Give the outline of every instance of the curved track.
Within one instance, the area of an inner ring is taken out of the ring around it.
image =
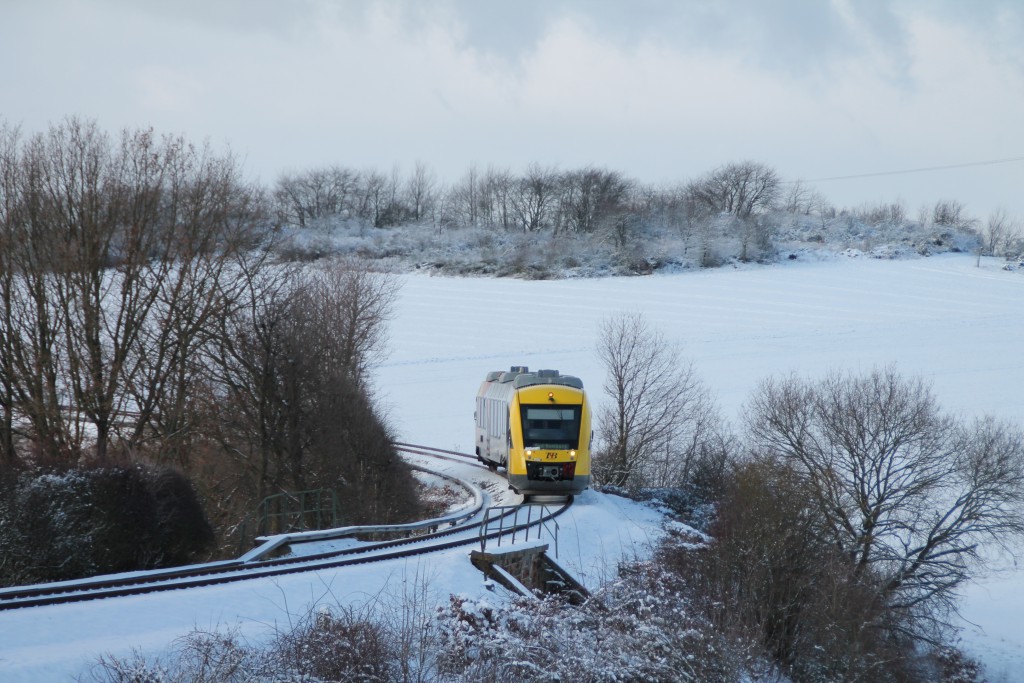
[[[406,525],[348,527],[343,529],[283,535],[266,539],[264,544],[239,559],[160,570],[103,576],[82,580],[0,589],[0,610],[57,604],[203,586],[408,557],[463,546],[468,546],[544,523],[563,513],[571,504],[571,498],[560,507],[525,524],[481,533],[485,515],[481,513],[483,501],[478,488],[467,482],[460,482],[467,490],[474,491],[475,508],[468,515],[461,511],[444,517]],[[403,538],[367,543],[356,547],[293,557],[266,558],[268,554],[290,544],[382,533],[407,535]],[[417,445],[395,443],[397,450],[412,454],[456,461],[476,460],[475,456]],[[434,472],[451,480],[455,477]],[[476,464],[485,471],[487,466]]]

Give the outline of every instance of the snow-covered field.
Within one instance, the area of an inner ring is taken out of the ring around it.
[[[680,349],[716,395],[727,417],[739,426],[743,405],[758,381],[771,374],[795,372],[815,377],[831,369],[858,371],[891,364],[904,373],[928,377],[945,408],[967,415],[990,413],[1024,423],[1024,274],[1002,271],[997,261],[983,261],[978,269],[972,256],[953,255],[904,261],[846,258],[630,278],[531,282],[512,280],[442,278],[421,274],[403,276],[403,290],[391,328],[391,357],[376,373],[377,391],[403,441],[465,451],[472,448],[474,395],[486,372],[514,365],[556,369],[582,377],[594,401],[600,403],[603,371],[594,351],[601,319],[621,311],[638,311]],[[424,575],[433,594],[466,593],[493,599],[462,551],[436,555],[422,562],[326,572],[142,597],[0,613],[0,681],[63,680],[101,652],[157,651],[191,629],[237,628],[256,639],[288,624],[317,601],[368,602],[383,591],[402,592]],[[594,582],[610,572],[620,555],[642,554],[660,528],[657,514],[618,498],[586,492],[561,525],[560,559]],[[966,590],[965,648],[988,663],[991,683],[1024,681],[1024,630],[1017,625],[1024,608],[1024,574],[1012,570],[985,579]]]
[[[392,324],[390,358],[378,372],[378,384],[404,439],[438,447],[471,446],[472,396],[486,372],[515,364],[553,368],[582,377],[594,400],[600,400],[604,372],[594,352],[599,323],[606,316],[623,311],[639,311],[692,361],[699,375],[711,386],[727,416],[737,421],[753,387],[767,375],[795,372],[815,377],[831,369],[859,371],[892,364],[901,372],[930,378],[944,407],[967,415],[988,413],[1024,421],[1024,273],[1002,271],[998,260],[984,261],[979,269],[970,255],[948,255],[914,260],[892,261],[842,257],[838,260],[624,278],[542,281],[449,278],[418,275],[405,277],[397,318]]]

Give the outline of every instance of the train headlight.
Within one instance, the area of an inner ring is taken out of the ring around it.
[[[533,451],[529,449],[528,448],[525,452],[526,457],[528,458],[532,458],[533,456]]]
[[[575,460],[576,456],[576,451],[574,450],[570,450],[569,455],[571,459]]]

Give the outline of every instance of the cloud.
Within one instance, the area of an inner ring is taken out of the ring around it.
[[[4,116],[35,130],[70,113],[94,117],[107,127],[146,126],[231,145],[265,181],[283,171],[331,163],[388,169],[424,161],[453,181],[473,163],[521,168],[533,161],[563,167],[597,163],[649,181],[680,181],[731,160],[753,158],[777,167],[786,178],[826,177],[1024,155],[1024,132],[1018,122],[1024,107],[1024,23],[1021,5],[1010,1],[836,0],[829,2],[730,0],[679,3],[672,0],[519,0],[514,3],[443,0],[425,3],[408,0],[256,0],[132,2],[128,0],[57,0],[7,8],[0,29],[0,59],[23,65],[5,75]],[[1008,165],[992,169],[836,183],[820,188],[839,204],[903,197],[913,206],[941,198],[960,198],[973,208],[1003,204],[1024,215],[1024,199],[1018,199],[1024,168]]]

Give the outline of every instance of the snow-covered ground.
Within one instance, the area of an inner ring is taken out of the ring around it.
[[[859,371],[885,365],[930,379],[944,407],[968,416],[988,413],[1024,422],[1024,274],[1002,271],[998,262],[951,255],[917,260],[887,261],[847,257],[643,277],[546,281],[443,278],[422,274],[406,275],[391,332],[392,355],[376,374],[377,391],[403,441],[464,451],[472,449],[474,393],[487,372],[515,365],[556,369],[581,377],[595,402],[602,402],[603,370],[594,352],[600,320],[621,311],[638,311],[680,349],[715,394],[728,418],[739,425],[743,406],[756,384],[767,375],[794,372],[814,377],[833,369]],[[0,613],[0,681],[63,680],[101,652],[157,651],[189,630],[237,627],[250,638],[262,638],[321,601],[369,602],[385,591],[400,594],[423,578],[436,596],[463,592],[494,600],[461,550],[414,562],[323,572],[149,596]],[[587,492],[560,522],[560,559],[593,583],[610,574],[619,556],[642,554],[658,534],[660,519],[654,512],[615,497]],[[967,588],[965,647],[988,664],[991,683],[1024,681],[1024,632],[1017,619],[1024,611],[1024,573],[1012,569]]]
[[[616,313],[638,311],[679,348],[717,397],[725,415],[738,426],[751,391],[766,376],[790,372],[815,378],[831,370],[865,371],[890,364],[904,374],[929,378],[942,406],[965,417],[988,413],[1024,424],[1024,273],[1003,271],[1002,261],[955,254],[896,261],[876,260],[851,252],[837,258],[810,258],[767,267],[749,266],[645,277],[535,281],[407,276],[392,329],[392,354],[378,373],[380,390],[403,440],[432,446],[471,450],[472,396],[487,372],[515,365],[555,369],[582,377],[593,401],[601,402],[604,373],[594,349],[601,319]],[[1024,572],[1010,566],[1003,572],[966,587],[964,647],[986,663],[992,683],[1024,682]]]
[[[158,656],[191,631],[234,633],[254,644],[289,631],[315,607],[341,604],[359,609],[370,605],[377,615],[399,609],[399,603],[414,601],[432,614],[435,606],[447,605],[449,594],[464,595],[479,604],[496,603],[510,596],[494,583],[485,584],[483,575],[470,564],[468,548],[428,554],[417,559],[383,561],[372,564],[147,595],[0,612],[0,679],[3,683],[69,681],[95,664],[99,655],[109,653],[125,659],[137,651],[151,657]],[[656,511],[621,498],[586,491],[558,521],[558,560],[592,588],[613,576],[618,560],[645,556],[661,532],[664,517]],[[488,504],[510,504],[514,499],[499,476],[467,464],[442,463],[440,470],[472,480],[487,492]],[[322,543],[321,548],[350,546],[351,543]],[[554,550],[550,536],[540,538]]]
[[[859,371],[892,364],[901,372],[930,378],[943,405],[951,411],[1024,419],[1024,273],[1002,271],[1000,260],[983,261],[980,269],[968,255],[948,255],[893,262],[858,258],[710,270],[647,277],[540,281],[406,276],[396,319],[392,324],[390,358],[378,372],[378,385],[404,440],[440,447],[471,447],[473,403],[464,398],[474,393],[487,372],[516,364],[555,368],[582,378],[593,400],[600,400],[604,372],[594,351],[600,320],[620,311],[639,311],[691,360],[730,418],[737,419],[754,386],[767,375],[794,372],[815,377],[831,369]]]

